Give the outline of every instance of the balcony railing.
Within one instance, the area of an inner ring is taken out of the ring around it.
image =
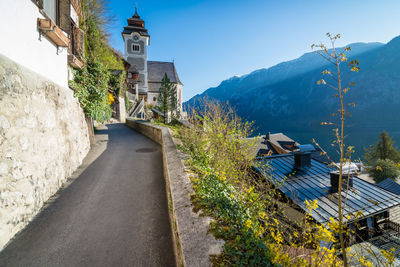
[[[387,220],[386,223],[386,229],[392,230],[398,233],[400,233],[400,224],[389,220]]]

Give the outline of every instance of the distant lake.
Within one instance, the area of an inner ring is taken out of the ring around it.
[[[395,146],[400,147],[400,124],[388,124],[392,126],[386,129],[380,125],[372,126],[350,126],[345,129],[345,144],[348,146],[354,146],[355,153],[352,154],[352,159],[355,160],[361,159],[362,161],[365,151],[363,150],[372,144],[376,144],[380,133],[384,130],[388,132],[395,142]],[[312,144],[313,137],[335,162],[337,162],[340,156],[337,144],[333,147],[332,142],[335,138],[334,133],[331,128],[318,125],[305,130],[287,129],[288,130],[276,129],[268,129],[269,132],[274,133],[281,132],[293,139],[301,144]],[[264,135],[266,131],[257,131],[256,134]]]

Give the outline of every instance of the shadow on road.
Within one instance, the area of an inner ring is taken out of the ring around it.
[[[85,159],[87,166],[83,168],[72,183],[61,191],[39,214],[0,254],[0,266],[175,266],[175,261],[165,188],[165,182],[163,174],[161,148],[158,144],[122,124],[108,124],[106,128],[96,130],[96,145]]]

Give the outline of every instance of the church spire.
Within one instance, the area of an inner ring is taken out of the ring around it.
[[[145,23],[143,19],[141,19],[138,13],[137,3],[136,5],[135,3],[135,11],[134,15],[130,18],[127,19],[128,25],[124,27],[124,32],[123,30],[122,34],[131,34],[132,32],[136,32],[143,36],[145,36],[149,37],[149,35],[146,28],[145,27]]]
[[[137,3],[135,3],[135,13],[133,17],[141,17],[138,15],[137,8]]]

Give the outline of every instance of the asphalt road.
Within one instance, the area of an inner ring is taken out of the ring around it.
[[[144,136],[121,124],[109,124],[108,129],[102,130],[97,134],[107,134],[109,139],[106,150],[83,171],[78,178],[61,192],[58,198],[39,214],[0,254],[0,266],[175,266],[164,178],[162,172],[162,158],[160,146]]]

